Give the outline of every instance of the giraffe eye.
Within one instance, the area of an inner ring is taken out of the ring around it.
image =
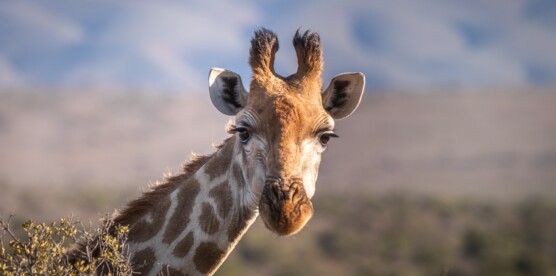
[[[244,144],[247,143],[251,136],[251,135],[247,128],[243,127],[238,127],[234,130],[237,132],[241,142]]]
[[[331,138],[335,138],[339,137],[339,136],[335,134],[335,133],[331,131],[327,131],[327,132],[322,133],[319,138],[319,140],[322,146],[326,146]]]

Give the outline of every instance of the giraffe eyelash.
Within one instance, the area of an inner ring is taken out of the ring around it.
[[[226,131],[227,133],[232,135],[236,133],[237,132],[237,128],[235,124],[233,123],[229,123],[226,128]]]
[[[245,123],[241,123],[237,124],[231,122],[227,125],[226,130],[229,134],[234,134],[238,132],[239,131],[247,129],[251,129],[251,127],[249,124]]]
[[[251,128],[247,125],[239,125],[241,126],[231,125],[227,131],[230,134],[235,134],[235,133],[244,131]]]
[[[324,134],[328,134],[332,137],[336,138],[340,137],[336,134],[336,131],[337,130],[326,127],[323,127],[318,129],[314,132],[316,136]]]

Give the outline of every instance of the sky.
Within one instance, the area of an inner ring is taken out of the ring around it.
[[[366,76],[368,89],[424,88],[453,86],[465,87],[556,86],[556,0],[388,0],[349,0],[343,1],[321,0],[215,1],[16,1],[0,0],[0,89],[25,86],[72,87],[108,86],[181,91],[206,91],[208,71],[213,67],[225,68],[239,73],[247,87],[250,77],[250,69],[247,64],[248,52],[253,31],[261,27],[269,28],[278,34],[281,46],[276,59],[276,71],[284,76],[296,71],[296,60],[291,41],[296,29],[316,31],[320,34],[324,50],[325,68],[323,75],[325,85],[334,75],[345,72],[363,72]]]

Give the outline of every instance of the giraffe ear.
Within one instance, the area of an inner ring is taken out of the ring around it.
[[[243,85],[239,75],[231,71],[219,68],[212,68],[209,73],[209,91],[211,100],[215,107],[223,114],[233,116],[243,109],[247,102],[248,94]]]
[[[350,115],[358,106],[361,100],[364,91],[365,81],[365,77],[363,73],[343,73],[345,74],[340,74],[334,77],[329,85],[322,94],[322,100],[324,109],[335,119],[341,119]]]

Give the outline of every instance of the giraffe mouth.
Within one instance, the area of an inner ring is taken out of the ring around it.
[[[313,208],[302,183],[298,181],[291,182],[289,185],[281,184],[281,181],[267,180],[259,204],[259,208],[262,219],[268,229],[282,236],[292,235],[300,231],[311,217],[313,212]]]

